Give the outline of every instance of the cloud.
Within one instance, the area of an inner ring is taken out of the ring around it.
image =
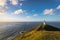
[[[46,9],[43,11],[44,15],[49,14],[49,15],[53,15],[55,10],[53,9]]]
[[[7,1],[8,0],[0,0],[0,6],[5,6]]]
[[[18,0],[21,1],[26,1],[24,0]]]
[[[58,5],[56,9],[60,9],[60,5]]]
[[[6,13],[6,10],[9,8],[5,5],[7,4],[7,0],[0,0],[0,15],[2,15]]]
[[[18,4],[18,0],[10,0],[10,3],[13,5],[17,5]]]
[[[8,9],[7,6],[3,6],[5,7],[0,7],[0,15],[3,14],[5,14],[7,9]]]
[[[50,15],[54,15],[56,11],[57,12],[60,8],[60,5],[59,5],[54,9],[45,9],[43,12],[44,15],[49,14]]]
[[[27,19],[31,18],[31,16],[26,16]]]
[[[0,10],[0,14],[5,14],[4,10]]]
[[[14,11],[14,14],[22,14],[26,11],[24,10],[21,9]]]
[[[33,16],[38,16],[38,14],[34,14]]]
[[[24,3],[20,3],[20,6],[24,5],[22,4]]]

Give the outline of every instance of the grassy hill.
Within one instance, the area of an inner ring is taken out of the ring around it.
[[[18,35],[13,40],[60,40],[60,31],[54,31],[57,30],[56,28],[54,29],[54,27],[47,25],[40,24],[36,26],[36,27],[30,30],[25,32],[25,33],[23,33],[24,34]],[[43,27],[42,27],[43,26]],[[50,27],[51,27],[51,28]],[[50,28],[50,29],[49,28]],[[51,28],[52,28],[52,29]],[[49,30],[48,29],[49,29]],[[59,30],[59,29],[58,29]],[[50,31],[51,30],[51,31]]]

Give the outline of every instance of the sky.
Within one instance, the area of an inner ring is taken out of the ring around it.
[[[44,21],[42,20],[51,21],[60,22],[60,0],[0,0],[0,22],[23,22],[27,21],[25,22],[34,21]]]

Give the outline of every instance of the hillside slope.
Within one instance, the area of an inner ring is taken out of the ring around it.
[[[47,25],[41,24],[38,25],[34,28],[22,34],[16,36],[13,40],[60,40],[60,29],[54,27],[46,24]]]

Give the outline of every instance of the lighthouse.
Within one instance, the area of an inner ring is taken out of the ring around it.
[[[44,19],[43,24],[44,25],[46,25],[46,21]]]

